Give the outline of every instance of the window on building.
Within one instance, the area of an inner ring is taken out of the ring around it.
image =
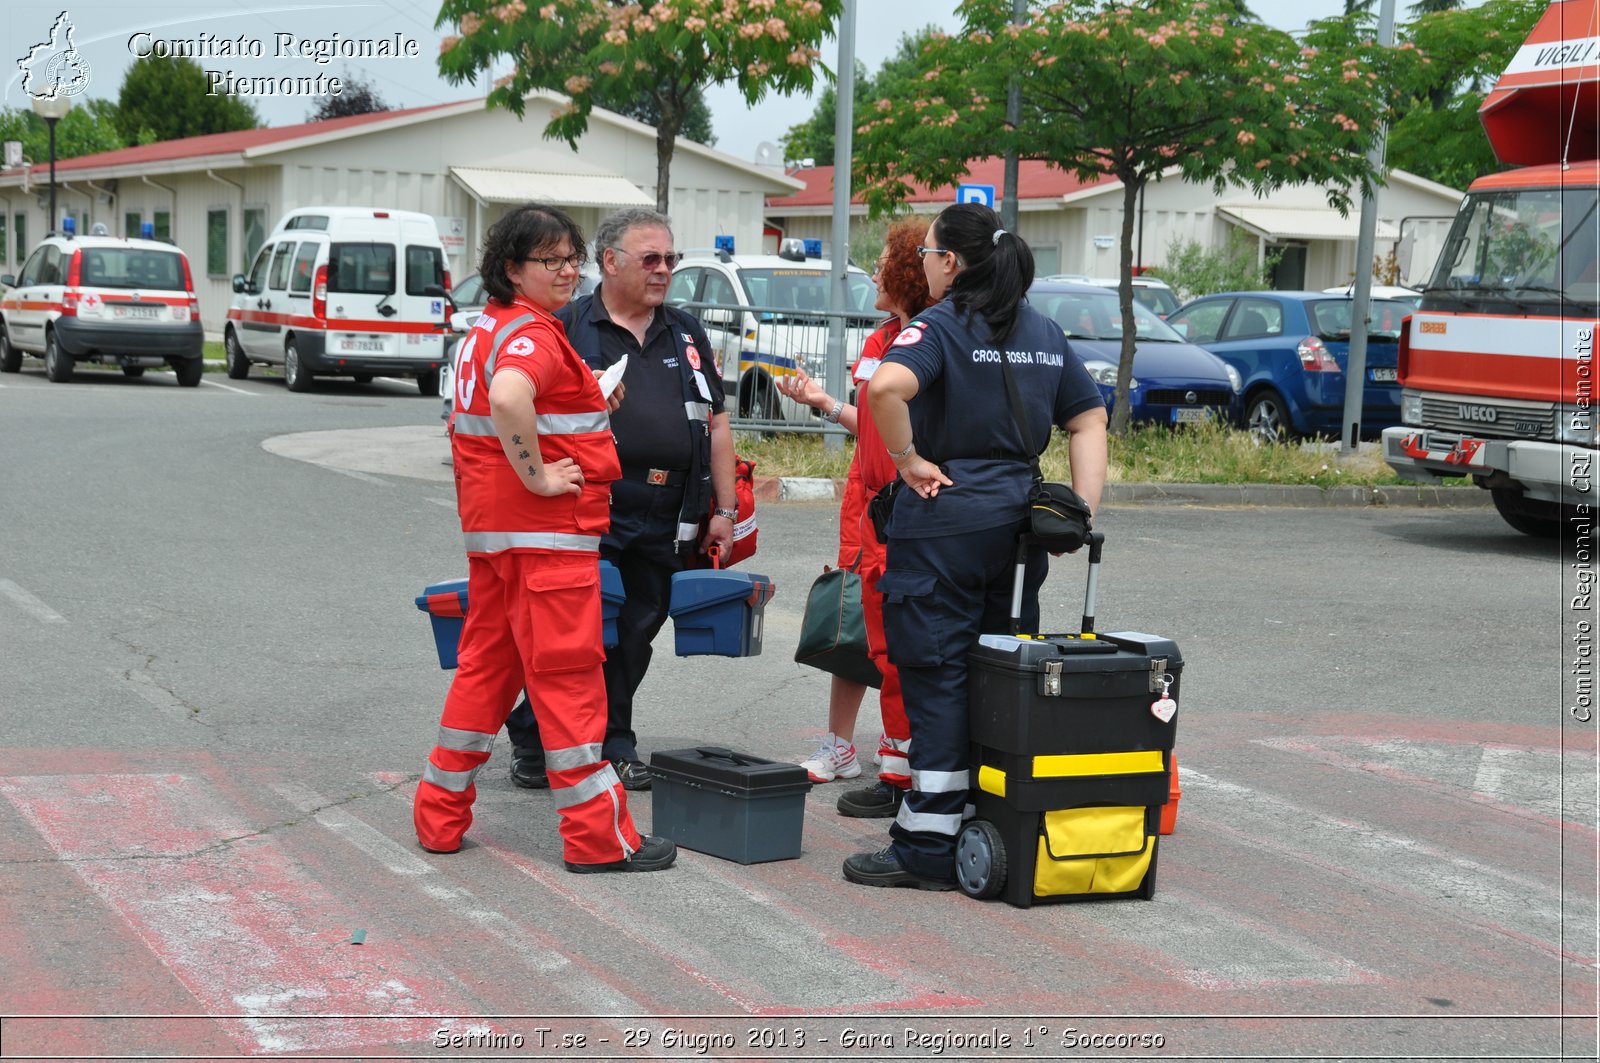
[[[15,253],[14,257],[16,261],[21,261],[26,257],[28,248],[27,239],[27,219],[25,213],[17,212],[14,218],[15,244]]]
[[[228,268],[228,209],[222,208],[207,211],[206,267],[208,276],[225,276]]]
[[[171,213],[167,211],[155,211],[153,217],[154,223],[153,227],[154,231],[153,238],[162,241],[171,242],[172,236]]]
[[[0,212],[0,259],[7,261],[8,265],[11,260],[7,254],[9,247],[6,237],[7,225],[7,216],[2,212]]]
[[[125,211],[124,218],[123,234],[125,238],[136,238],[141,236],[142,213],[138,211]]]
[[[1056,244],[1031,244],[1030,248],[1034,256],[1036,277],[1045,277],[1060,273],[1060,246]]]
[[[1266,252],[1269,256],[1276,252],[1282,255],[1270,275],[1273,290],[1299,290],[1305,287],[1308,247],[1303,244],[1268,245]]]
[[[267,235],[266,220],[266,207],[248,207],[243,210],[242,218],[243,226],[243,245],[241,249],[241,263],[248,262],[265,241]]]

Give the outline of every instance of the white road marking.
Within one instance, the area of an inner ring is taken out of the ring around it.
[[[1205,815],[1266,847],[1294,855],[1333,874],[1417,896],[1439,916],[1478,925],[1554,951],[1561,950],[1563,910],[1559,884],[1461,857],[1410,837],[1389,833],[1369,823],[1333,817],[1268,793],[1179,766],[1180,783]],[[1566,920],[1592,918],[1592,907],[1566,897]]]
[[[454,511],[457,507],[456,500],[435,497],[428,497],[426,501]]]
[[[345,469],[323,464],[321,468],[365,482],[387,487],[392,485],[387,480],[358,471]]]
[[[202,383],[236,393],[253,397],[258,397],[259,393],[212,381],[203,379]]]
[[[151,705],[176,719],[189,721],[196,719],[196,713],[169,691],[159,685],[148,673],[137,670],[108,669],[109,674],[129,684],[132,692]]]
[[[546,974],[563,970],[562,987],[592,1013],[604,1015],[642,1014],[640,1003],[619,992],[602,981],[572,967],[571,958],[560,951],[543,946],[509,916],[490,907],[459,883],[438,878],[435,866],[384,833],[339,808],[327,806],[329,801],[310,789],[294,783],[276,784],[271,787],[302,812],[311,814],[319,824],[378,861],[390,871],[414,882],[418,888],[454,913],[498,937],[502,945],[513,949],[533,970]],[[390,797],[403,796],[391,790]],[[382,785],[394,785],[380,779]]]
[[[42,622],[64,624],[68,622],[64,617],[52,609],[41,600],[10,580],[0,580],[0,593],[10,599],[25,612]]]

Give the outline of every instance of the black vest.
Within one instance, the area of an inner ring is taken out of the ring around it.
[[[685,412],[686,431],[690,434],[690,461],[678,523],[677,547],[680,553],[692,552],[697,543],[699,526],[709,515],[714,495],[710,472],[710,429],[711,403],[701,393],[694,379],[695,373],[706,371],[691,366],[687,350],[692,343],[701,354],[702,367],[712,360],[709,342],[696,319],[688,313],[664,304],[659,308],[676,350],[682,392],[680,400]],[[592,369],[604,369],[609,365],[602,356],[599,329],[591,317],[592,303],[598,299],[598,293],[591,293],[575,300],[556,315],[566,329],[569,342]],[[704,415],[696,418],[689,410],[704,407]],[[663,397],[651,396],[642,401],[665,401]]]

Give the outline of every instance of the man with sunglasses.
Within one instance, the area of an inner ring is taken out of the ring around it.
[[[573,302],[558,315],[574,348],[594,370],[604,369],[627,355],[622,403],[610,416],[623,476],[612,484],[610,530],[601,541],[600,555],[618,568],[626,595],[617,619],[618,644],[608,652],[604,669],[609,714],[602,755],[612,763],[627,790],[649,790],[652,779],[638,754],[632,704],[652,657],[651,643],[667,617],[672,574],[684,568],[694,550],[730,555],[736,502],[733,441],[719,373],[709,340],[695,317],[664,303],[677,260],[669,218],[653,210],[631,207],[606,216],[596,230],[595,249],[603,280],[596,291]],[[520,787],[546,786],[542,747],[531,715],[519,709],[506,724],[514,747],[511,777]],[[716,513],[702,533],[701,523],[715,502]]]

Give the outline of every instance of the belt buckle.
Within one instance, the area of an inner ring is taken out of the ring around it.
[[[652,485],[659,486],[663,486],[667,484],[669,474],[668,470],[656,469],[653,468],[648,470],[646,482]]]

